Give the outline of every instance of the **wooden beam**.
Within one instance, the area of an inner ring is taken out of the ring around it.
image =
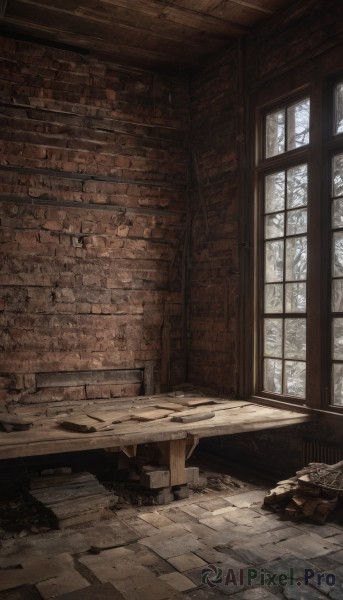
[[[6,11],[8,3],[8,0],[0,0],[0,18],[4,18],[5,16]]]
[[[141,383],[143,378],[142,370],[124,369],[118,370],[83,371],[51,373],[38,373],[36,376],[36,382],[37,388],[68,387],[75,387],[73,386],[119,383]]]

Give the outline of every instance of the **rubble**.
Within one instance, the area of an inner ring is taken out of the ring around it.
[[[278,482],[277,487],[271,490],[264,500],[264,504],[276,510],[280,510],[284,511],[286,515],[293,519],[308,518],[319,523],[324,523],[329,515],[336,507],[340,496],[343,497],[343,461],[333,465],[329,465],[321,463],[311,463],[306,467],[297,472],[295,477]]]

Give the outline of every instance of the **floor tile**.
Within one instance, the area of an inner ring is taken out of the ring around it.
[[[225,500],[229,502],[234,506],[241,508],[249,507],[256,503],[262,505],[265,497],[267,493],[265,490],[255,490],[241,493],[230,496],[225,496]]]
[[[56,600],[124,600],[123,595],[110,583],[97,583],[89,586],[89,587],[82,589],[82,595],[78,592],[73,592],[61,595],[56,597]]]
[[[48,599],[58,595],[76,591],[79,590],[82,596],[81,590],[89,586],[89,582],[81,576],[76,570],[72,571],[65,571],[64,574],[54,578],[36,584],[36,586],[43,599]]]
[[[157,511],[155,512],[150,512],[139,514],[139,519],[140,519],[153,526],[158,529],[173,524],[173,522],[165,516],[161,514],[160,515]]]
[[[177,572],[163,575],[159,578],[178,591],[183,592],[195,588],[196,586],[192,581],[182,574]]]
[[[330,541],[330,539],[324,539],[315,534],[308,535],[304,534],[278,543],[277,545],[282,549],[288,550],[295,556],[300,558],[309,559],[324,555],[332,552],[339,547]],[[342,561],[343,559],[343,550],[342,552]]]
[[[181,572],[200,567],[206,566],[206,562],[194,553],[183,554],[178,556],[169,558],[169,563],[176,569]]]

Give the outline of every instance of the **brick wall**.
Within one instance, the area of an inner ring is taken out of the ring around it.
[[[337,37],[343,33],[343,4],[338,0],[303,0],[291,5],[280,15],[268,21],[263,25],[257,28],[255,33],[248,37],[246,46],[247,50],[246,70],[248,83],[251,88],[258,87],[264,79],[273,78],[292,68],[301,69],[305,66],[307,59],[310,63],[312,57],[321,52],[324,48],[333,46]]]
[[[0,399],[4,401],[27,390],[34,392],[36,372],[100,370],[152,365],[159,380],[163,331],[172,331],[170,355],[166,357],[172,383],[183,380],[181,338],[181,293],[178,261],[174,259],[184,219],[187,169],[188,85],[186,79],[162,77],[147,72],[127,70],[82,54],[4,38],[0,38],[0,69],[2,85],[0,92],[0,210],[1,224],[0,351]],[[140,386],[130,385],[98,386],[91,392],[95,397],[137,393]],[[86,388],[82,388],[55,393],[55,397],[84,397]]]
[[[191,135],[193,150],[192,204],[191,209],[192,216],[191,249],[189,264],[189,378],[193,383],[203,385],[233,394],[237,393],[238,350],[237,345],[237,312],[239,276],[238,235],[238,137],[240,117],[239,110],[238,44],[234,43],[222,56],[210,60],[191,77]]]

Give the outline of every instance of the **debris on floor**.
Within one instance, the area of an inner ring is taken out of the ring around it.
[[[100,484],[95,476],[87,472],[75,473],[45,475],[35,478],[30,481],[30,495],[35,499],[51,510],[56,520],[56,524],[59,528],[63,528],[73,525],[77,525],[93,521],[108,516],[108,509],[116,503],[118,498],[108,491],[104,486]]]
[[[23,585],[13,589],[0,592],[0,600],[41,600],[41,596],[33,585]]]
[[[306,467],[297,472],[295,476],[283,481],[278,482],[277,487],[271,490],[264,500],[265,505],[269,506],[276,510],[284,510],[287,515],[294,519],[299,519],[305,517],[320,523],[324,523],[327,517],[336,507],[340,496],[343,497],[343,461],[336,464],[330,465],[319,463],[311,463]]]

